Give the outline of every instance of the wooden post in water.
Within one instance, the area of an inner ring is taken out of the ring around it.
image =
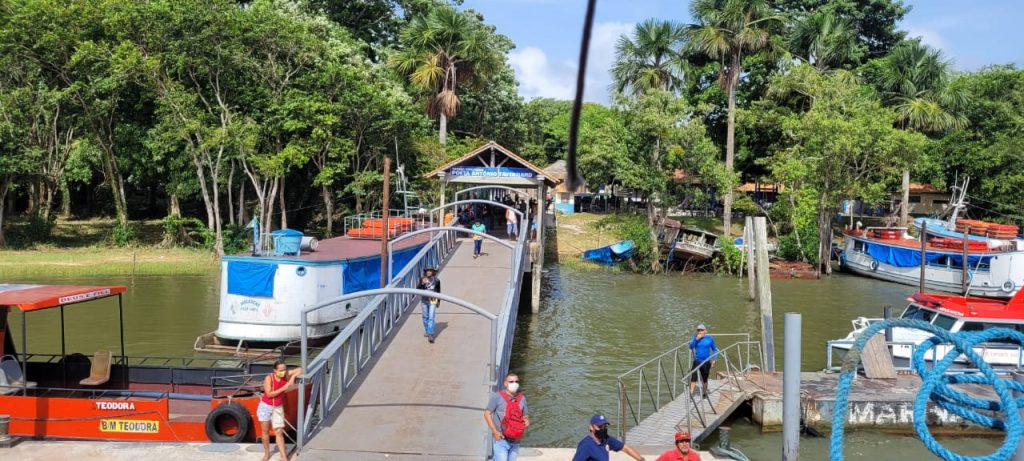
[[[389,284],[390,275],[388,272],[388,256],[389,224],[389,206],[390,158],[385,156],[384,163],[382,214],[382,227],[381,250],[381,288],[385,288]]]
[[[970,231],[970,226],[965,226],[963,234],[962,259],[961,265],[962,267],[962,294],[966,297],[968,293],[968,246]]]
[[[748,295],[749,300],[756,300],[755,279],[755,264],[754,243],[753,218],[748,216],[745,220],[744,235],[743,239],[745,246],[744,250],[747,258]]]
[[[754,217],[753,222],[753,232],[755,237],[757,298],[761,313],[762,333],[764,348],[765,369],[769,372],[775,372],[775,364],[772,303],[767,244],[767,226],[765,217]]]
[[[923,221],[920,236],[921,241],[920,264],[920,270],[919,293],[923,293],[925,289],[926,255],[927,239],[927,221]]]

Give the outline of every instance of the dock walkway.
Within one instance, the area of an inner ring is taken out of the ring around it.
[[[425,339],[419,305],[406,317],[386,349],[362,380],[340,411],[330,416],[307,443],[299,458],[304,460],[365,459],[401,458],[484,459],[488,451],[489,435],[482,415],[491,387],[489,348],[491,327],[488,319],[460,307],[442,302],[436,317],[436,342],[431,344]],[[439,272],[443,292],[476,304],[497,316],[504,300],[510,273],[510,250],[495,243],[484,241],[483,254],[478,260],[472,257],[472,240],[460,239],[457,247]]]
[[[626,441],[632,445],[661,445],[670,444],[676,431],[689,431],[693,440],[698,443],[702,442],[742,404],[751,399],[754,393],[764,390],[759,382],[752,381],[741,375],[728,375],[720,374],[719,379],[709,380],[708,386],[709,390],[708,397],[702,399],[695,395],[691,397],[687,391],[626,432]]]

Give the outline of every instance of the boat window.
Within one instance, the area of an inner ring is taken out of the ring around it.
[[[921,320],[930,323],[933,319],[936,314],[932,311],[927,310],[915,305],[910,305],[903,314],[900,318],[908,319]]]
[[[927,264],[932,266],[947,267],[949,266],[950,258],[947,256],[942,256],[937,258]]]
[[[953,317],[945,315],[939,314],[936,318],[933,324],[943,329],[950,330],[957,321],[957,319]]]
[[[860,252],[864,252],[865,248],[865,246],[864,242],[860,241],[855,241],[854,244],[854,251]]]
[[[981,331],[985,329],[985,324],[978,322],[965,322],[963,326],[962,326],[960,330],[961,332],[976,331]]]

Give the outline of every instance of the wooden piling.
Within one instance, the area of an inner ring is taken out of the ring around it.
[[[764,344],[764,355],[766,372],[775,372],[775,364],[772,303],[767,244],[767,226],[765,217],[756,217],[752,220],[755,240],[757,301],[760,308],[762,328],[762,340]]]
[[[968,224],[964,229],[963,235],[962,256],[962,260],[961,264],[962,268],[962,293],[965,297],[968,293],[968,246],[970,231],[970,227]]]
[[[390,167],[391,165],[389,157],[385,157],[384,161],[382,219],[381,257],[381,270],[380,268],[381,278],[380,287],[385,288],[388,284],[390,280],[390,274],[388,274],[388,244],[390,228],[389,225],[389,195]]]
[[[927,221],[923,221],[920,236],[921,243],[920,260],[920,270],[919,293],[923,293],[925,289],[926,255],[927,239]]]
[[[753,224],[752,217],[746,217],[743,237],[745,246],[744,250],[747,258],[748,296],[749,300],[755,300],[756,296],[755,279],[756,281],[753,228]]]

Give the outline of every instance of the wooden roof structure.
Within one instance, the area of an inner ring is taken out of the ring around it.
[[[492,140],[485,144],[452,161],[445,164],[425,174],[424,177],[439,177],[444,176],[450,182],[455,182],[485,184],[496,184],[512,186],[536,186],[538,177],[542,177],[548,187],[552,187],[562,182],[540,168]]]

